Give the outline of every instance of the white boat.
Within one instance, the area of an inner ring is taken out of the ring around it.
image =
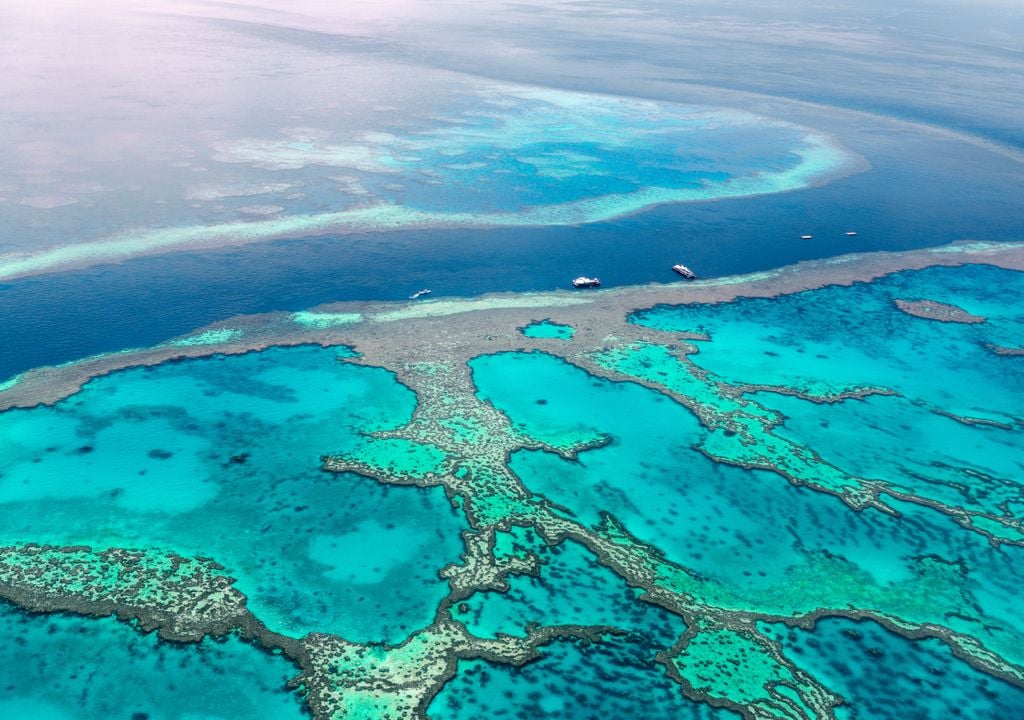
[[[808,240],[813,239],[813,235],[807,234],[799,236],[801,237],[799,238],[803,240]]]
[[[571,281],[572,285],[577,288],[589,288],[598,287],[602,284],[598,278],[590,278],[585,276],[581,276]]]
[[[849,237],[857,236],[858,233],[855,231],[848,231],[844,234]]]
[[[696,277],[695,273],[690,269],[686,266],[681,264],[677,264],[672,266],[672,270],[676,272],[686,279],[695,279]]]
[[[414,300],[431,293],[431,289],[422,289],[408,297],[409,299]]]

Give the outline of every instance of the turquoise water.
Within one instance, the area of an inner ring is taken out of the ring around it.
[[[792,485],[776,474],[715,463],[692,449],[704,432],[690,411],[647,388],[599,379],[555,357],[539,353],[507,353],[476,358],[471,364],[479,391],[528,433],[541,436],[574,426],[583,414],[591,431],[610,435],[610,444],[581,453],[576,463],[539,450],[514,453],[510,464],[528,489],[552,500],[593,526],[604,511],[612,513],[639,539],[663,550],[668,558],[699,574],[701,599],[723,607],[777,614],[808,612],[820,607],[858,607],[897,615],[915,622],[933,622],[969,632],[1009,658],[1024,663],[1024,634],[1013,610],[1018,586],[1024,575],[1024,549],[1009,546],[996,551],[982,535],[964,531],[934,510],[899,502],[900,519],[870,508],[856,513],[834,496]],[[806,404],[810,410],[827,415],[838,406]]]
[[[860,401],[848,401],[823,406],[798,398],[758,392],[754,397],[758,403],[785,414],[783,425],[774,432],[817,450],[822,458],[862,477],[885,480],[896,487],[958,507],[968,507],[999,515],[1024,516],[1024,503],[1019,482],[1022,459],[1020,430],[981,425],[967,425],[922,407],[902,397],[870,397]]]
[[[769,632],[783,641],[800,665],[846,698],[848,704],[837,709],[838,720],[904,720],[908,718],[940,718],[961,717],[976,720],[1002,720],[1019,716],[1024,708],[1024,690],[974,670],[955,657],[946,645],[936,640],[906,640],[871,622],[833,618],[820,621],[812,632],[770,626]]]
[[[346,350],[300,347],[127,370],[96,379],[57,406],[0,413],[0,502],[8,516],[0,541],[158,547],[222,561],[270,628],[298,636],[313,630],[335,632],[350,640],[398,642],[430,622],[447,588],[436,572],[459,557],[464,522],[439,488],[400,487],[319,470],[323,453],[349,453],[391,473],[418,473],[441,461],[444,450],[399,439],[375,440],[367,432],[400,427],[412,417],[416,396],[386,370],[345,364]],[[691,409],[637,383],[601,379],[550,353],[508,352],[474,358],[469,364],[479,397],[503,412],[518,432],[558,448],[604,440],[572,461],[548,451],[514,451],[508,463],[527,489],[600,534],[604,514],[613,514],[631,534],[689,571],[679,588],[710,607],[777,617],[856,609],[969,634],[1010,662],[1024,666],[1024,639],[1018,609],[1024,547],[997,546],[932,508],[887,498],[897,514],[853,508],[834,495],[791,483],[783,474],[714,462],[702,451],[713,434]],[[609,366],[672,385],[703,407],[755,423],[778,418],[774,433],[802,447],[812,468],[822,458],[853,473],[957,507],[1020,515],[1018,429],[962,422],[945,415],[952,407],[1014,423],[1021,359],[997,356],[984,343],[1013,344],[1020,318],[987,289],[971,304],[975,286],[1005,282],[1007,302],[1017,298],[1019,275],[976,266],[964,271],[903,273],[880,283],[782,297],[777,316],[758,300],[741,300],[714,308],[658,308],[641,321],[711,334],[694,359],[730,383],[792,383],[822,391],[865,384],[890,386],[904,394],[824,403],[703,381],[661,345],[628,348]],[[529,624],[614,624],[627,634],[596,645],[557,642],[521,671],[464,660],[457,676],[430,705],[434,717],[479,717],[482,707],[498,717],[629,715],[644,696],[654,717],[711,717],[725,714],[688,701],[652,659],[686,630],[681,620],[647,604],[582,546],[569,541],[551,549],[525,528],[498,533],[497,553],[535,552],[542,561],[539,577],[513,576],[508,593],[477,593],[452,609],[479,636],[524,635]],[[894,308],[893,298],[941,300],[992,318],[981,325],[953,325],[911,317]],[[780,640],[784,655],[828,684],[835,673],[811,655],[812,642],[787,635]],[[947,672],[951,696],[974,689],[979,681],[955,658]],[[951,384],[961,361],[978,364],[975,393]],[[732,352],[751,354],[750,344],[769,360],[738,377]],[[867,718],[871,707],[836,685]],[[729,312],[746,337],[716,317]],[[786,353],[809,362],[777,366]],[[697,635],[713,647],[718,637],[709,631]],[[847,326],[846,342],[832,330]],[[760,316],[769,329],[756,334]]]
[[[1023,423],[1018,397],[1024,396],[1024,364],[1019,357],[998,355],[992,346],[1020,347],[1024,334],[1024,273],[976,265],[902,272],[870,284],[826,288],[771,300],[746,299],[717,306],[662,307],[634,314],[633,321],[661,329],[706,332],[710,337],[690,359],[730,386],[732,395],[748,384],[794,389],[818,397],[864,387],[880,387],[901,396],[821,405],[762,392],[751,397],[759,414],[776,409],[783,424],[769,435],[759,430],[756,444],[743,449],[719,434],[705,447],[716,457],[741,462],[761,451],[772,455],[775,466],[789,464],[797,452],[804,454],[794,476],[829,488],[866,486],[875,480],[886,489],[945,505],[948,512],[971,511],[970,524],[997,538],[1019,541],[1022,503],[1018,478],[1022,464],[1019,430]],[[978,324],[947,323],[911,316],[895,308],[896,299],[936,301],[953,304],[986,319]],[[807,461],[811,449],[828,464]]]
[[[664,667],[649,662],[650,648],[631,635],[585,646],[566,641],[544,648],[540,659],[517,670],[480,661],[461,661],[458,676],[445,686],[428,708],[429,716],[437,720],[473,720],[483,717],[502,719],[569,718],[573,720],[642,717],[654,720],[720,720],[739,718],[738,714],[689,701],[665,673]]]
[[[455,617],[467,623],[468,630],[481,637],[495,637],[498,633],[524,635],[526,626],[532,623],[543,625],[566,625],[613,626],[629,632],[656,649],[670,647],[686,629],[681,619],[649,604],[637,601],[637,593],[609,570],[597,564],[595,555],[576,543],[569,541],[552,548],[539,541],[530,530],[516,538],[517,549],[535,551],[544,564],[539,578],[528,576],[514,576],[509,580],[510,588],[506,593],[477,593],[456,610]]]
[[[784,193],[864,170],[866,163],[829,134],[778,119],[738,110],[639,99],[463,78],[434,79],[429,99],[417,93],[418,113],[404,113],[400,120],[379,109],[364,118],[373,130],[338,127],[338,113],[312,113],[305,127],[267,127],[198,141],[189,156],[204,164],[202,186],[180,162],[147,168],[166,184],[151,202],[116,202],[121,193],[110,193],[99,212],[91,201],[83,220],[81,208],[61,212],[61,202],[18,218],[17,226],[40,240],[25,251],[0,253],[0,280],[50,271],[68,265],[91,266],[156,253],[310,235],[368,230],[535,227],[608,221],[663,204]],[[41,234],[35,227],[43,209],[53,220]],[[27,198],[30,203],[57,201],[54,198]]]
[[[661,307],[633,314],[634,322],[663,330],[708,333],[713,340],[699,343],[700,353],[691,357],[696,364],[733,384],[768,384],[815,390],[840,390],[860,386],[881,386],[954,414],[1013,423],[1022,418],[1019,397],[1024,396],[1024,367],[1018,358],[998,356],[985,348],[985,343],[1020,347],[1024,342],[1024,273],[980,265],[957,268],[936,268],[898,273],[869,284],[827,288],[771,299],[746,299],[726,304]],[[979,325],[944,323],[915,317],[893,310],[893,299],[930,300],[958,305],[971,312],[987,315],[992,319]]]
[[[5,639],[0,648],[0,717],[16,720],[92,720],[97,718],[133,720],[297,720],[308,716],[297,694],[285,690],[285,683],[298,674],[298,669],[285,659],[265,653],[236,639],[183,646],[162,642],[152,634],[142,635],[129,625],[110,619],[89,619],[63,615],[30,615],[0,602],[0,631]]]
[[[0,541],[168,548],[184,554],[212,557],[227,567],[249,599],[250,608],[273,629],[297,636],[312,631],[334,631],[352,640],[400,641],[412,630],[429,623],[446,589],[436,571],[459,556],[462,522],[439,489],[394,488],[355,475],[334,475],[318,470],[323,452],[367,445],[363,432],[397,426],[410,417],[416,399],[386,371],[341,363],[338,350],[300,347],[225,357],[219,356],[121,372],[93,380],[79,393],[53,406],[0,414],[0,502],[6,518]]]
[[[654,661],[657,652],[671,646],[686,629],[681,619],[647,603],[636,600],[638,594],[608,570],[597,564],[593,554],[571,540],[550,548],[531,531],[513,527],[512,533],[499,533],[498,554],[534,551],[543,562],[540,577],[512,576],[508,593],[477,593],[456,608],[454,616],[466,623],[469,630],[480,637],[493,637],[500,633],[523,636],[527,625],[612,625],[625,633],[587,648],[563,641],[542,649],[542,659],[518,672],[483,662],[461,662],[458,676],[446,686],[429,708],[431,718],[509,717],[560,717],[587,718],[606,713],[624,717],[636,713],[635,699],[643,696],[648,717],[708,718],[722,716],[685,699]]]
[[[599,512],[610,510],[641,538],[660,544],[674,525],[672,515],[685,507],[678,495],[694,468],[689,459],[702,460],[695,453],[680,464],[673,456],[676,450],[684,450],[698,440],[702,430],[694,417],[683,407],[662,396],[637,386],[600,380],[552,356],[543,354],[508,353],[476,358],[470,363],[479,393],[508,415],[511,421],[531,436],[541,440],[571,432],[611,435],[611,445],[581,454],[578,462],[566,462],[554,454],[537,451],[519,451],[512,456],[511,467],[524,481],[528,489],[547,497],[573,512],[582,521],[592,526],[599,521]],[[685,525],[679,520],[676,533],[686,533]]]
[[[575,333],[575,329],[568,325],[560,324],[547,319],[529,324],[521,329],[522,335],[533,338],[548,339],[570,340]]]

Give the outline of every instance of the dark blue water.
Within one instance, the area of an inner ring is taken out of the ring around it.
[[[873,162],[872,170],[819,188],[756,198],[667,206],[621,220],[574,227],[501,229],[482,231],[408,231],[282,241],[198,253],[155,256],[85,270],[19,280],[0,285],[0,380],[32,367],[76,359],[90,354],[152,344],[234,314],[300,309],[335,300],[403,299],[424,286],[438,296],[468,296],[487,292],[567,289],[569,279],[582,273],[600,276],[606,286],[674,280],[670,266],[682,260],[706,277],[754,271],[852,251],[925,247],[961,239],[1014,240],[1024,239],[1024,204],[1018,191],[1024,172],[1018,163],[961,143],[912,137],[867,137],[861,128],[847,128],[857,142],[842,138]],[[805,232],[816,236],[811,242],[798,239]],[[860,233],[853,239],[843,234],[852,228]]]
[[[956,658],[948,647],[937,639],[907,640],[871,622],[829,618],[820,621],[812,632],[778,627],[767,627],[783,644],[791,660],[846,699],[836,714],[842,720],[917,720],[958,717],[976,720],[1004,720],[1021,717],[1024,712],[1024,690],[992,676],[985,675]]]

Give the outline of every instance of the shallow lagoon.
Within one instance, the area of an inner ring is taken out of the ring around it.
[[[713,340],[697,343],[701,351],[690,359],[730,383],[776,385],[820,392],[833,392],[871,386],[889,388],[911,399],[954,414],[1013,423],[1021,416],[1017,398],[1024,394],[1024,372],[1015,358],[1000,357],[986,348],[986,344],[1018,346],[1024,338],[1024,274],[982,265],[957,268],[936,268],[896,274],[871,283],[859,283],[850,288],[833,287],[772,299],[752,299],[712,306],[703,305],[657,308],[636,313],[633,321],[659,330],[707,333]],[[978,325],[937,322],[894,311],[895,299],[928,300],[959,305],[968,311],[990,316],[990,320]]]
[[[514,552],[534,551],[543,563],[539,577],[517,576],[510,579],[508,592],[476,593],[458,608],[455,617],[466,623],[471,632],[481,637],[494,637],[499,633],[523,635],[528,624],[552,625],[613,626],[630,633],[634,641],[648,644],[651,648],[651,660],[657,650],[669,647],[686,629],[681,619],[649,604],[637,600],[639,592],[630,588],[609,570],[598,564],[595,555],[571,541],[549,548],[531,531],[514,527],[509,540]]]
[[[811,489],[794,487],[783,476],[713,462],[693,449],[706,432],[688,410],[656,392],[636,385],[599,379],[555,357],[539,353],[510,353],[476,358],[471,365],[480,394],[508,414],[521,431],[540,440],[566,434],[607,434],[612,442],[600,448],[583,452],[575,463],[542,451],[519,451],[510,464],[528,489],[550,499],[587,524],[595,525],[604,511],[613,514],[629,531],[704,579],[702,599],[729,607],[785,615],[827,607],[860,607],[924,622],[946,623],[983,638],[991,647],[1021,661],[1022,637],[1011,609],[1018,579],[1024,576],[1024,551],[1014,546],[995,551],[984,536],[958,529],[953,522],[932,510],[899,502],[900,519],[873,509],[854,512],[839,499]],[[838,407],[785,398],[788,403],[803,403],[808,424],[829,416]],[[963,565],[961,577],[950,576],[928,556]],[[898,466],[886,479],[895,484],[912,479],[909,469]],[[971,620],[970,607],[982,606],[991,626]],[[992,428],[961,426],[964,433],[987,434]],[[921,584],[935,585],[932,596],[920,596]]]
[[[544,650],[540,659],[518,670],[477,661],[460,663],[458,676],[447,684],[428,708],[430,717],[440,720],[468,720],[484,716],[506,719],[554,717],[589,720],[611,717],[631,717],[637,713],[637,698],[643,698],[643,716],[655,720],[733,720],[740,715],[688,701],[660,667],[650,664],[651,647],[637,637],[629,636],[587,646],[566,642],[557,643]]]
[[[532,338],[566,340],[570,340],[576,331],[570,326],[557,323],[547,320],[543,320],[534,322],[520,329],[524,336]]]
[[[849,703],[836,709],[839,720],[901,720],[908,718],[964,717],[980,720],[998,720],[1017,716],[1024,705],[1024,690],[974,670],[956,658],[946,646],[935,640],[906,640],[871,622],[831,618],[818,621],[813,631],[768,626],[769,633],[783,641],[800,664],[844,696]]]
[[[0,462],[0,500],[7,516],[0,541],[166,548],[188,555],[210,556],[227,567],[249,599],[250,608],[274,630],[298,636],[313,631],[334,631],[354,640],[398,641],[432,620],[436,604],[447,591],[436,571],[459,556],[461,522],[439,489],[392,488],[358,476],[325,474],[319,470],[321,453],[367,443],[361,433],[398,425],[411,414],[415,399],[389,372],[340,363],[338,350],[302,347],[236,356],[219,356],[121,372],[91,381],[81,392],[54,406],[4,413],[0,418],[0,439],[7,450]],[[380,443],[390,461],[393,447]]]
[[[309,717],[297,695],[286,690],[285,684],[297,674],[297,668],[286,660],[232,638],[221,642],[205,641],[198,645],[178,645],[159,641],[154,634],[142,635],[134,628],[111,618],[95,619],[61,615],[31,615],[0,602],[0,629],[5,640],[0,649],[0,717],[39,720],[92,720],[96,718],[123,718],[127,720],[293,720]]]

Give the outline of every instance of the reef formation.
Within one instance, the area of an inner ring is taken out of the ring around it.
[[[207,160],[232,181],[223,186],[182,188],[185,207],[178,214],[193,221],[169,226],[143,217],[72,244],[49,237],[24,249],[0,254],[0,280],[89,266],[152,254],[246,244],[284,238],[347,234],[395,230],[558,226],[611,220],[659,205],[774,194],[805,188],[864,171],[869,163],[826,133],[783,120],[735,110],[462,79],[452,87],[443,87],[444,109],[391,132],[338,132],[331,117],[308,120],[320,127],[280,128],[266,135],[217,140],[207,150]],[[225,219],[223,198],[262,199],[262,203],[235,207]],[[331,194],[329,204],[316,199]],[[253,183],[254,174],[266,182]]]
[[[445,716],[444,688],[466,668],[522,666],[570,644],[582,649],[634,642],[639,659],[696,706],[757,719],[838,718],[855,697],[810,659],[799,635],[840,622],[951,653],[1010,694],[1024,689],[1024,629],[1012,609],[1024,568],[1024,502],[1019,477],[1024,419],[1013,401],[1024,389],[1020,359],[991,348],[1019,346],[1024,335],[1024,246],[1020,245],[972,243],[930,250],[839,258],[742,278],[600,292],[429,301],[411,305],[345,304],[297,314],[236,318],[162,345],[25,373],[0,391],[1,419],[70,404],[83,384],[114,383],[123,368],[180,362],[183,373],[201,358],[251,354],[271,346],[321,345],[343,367],[382,369],[416,397],[412,409],[396,421],[372,420],[351,438],[314,451],[327,494],[342,499],[359,482],[440,492],[461,519],[461,557],[436,569],[445,590],[431,620],[396,640],[353,640],[342,626],[302,634],[280,630],[240,591],[231,567],[163,549],[52,545],[27,536],[0,549],[0,596],[31,611],[117,616],[180,643],[235,634],[290,659],[299,668],[293,683],[317,718]],[[261,397],[288,395],[260,374]],[[585,603],[572,595],[610,592],[619,599]],[[646,607],[661,620],[639,619],[620,607]],[[23,468],[5,467],[3,476],[19,478]],[[15,491],[0,481],[0,501]]]

